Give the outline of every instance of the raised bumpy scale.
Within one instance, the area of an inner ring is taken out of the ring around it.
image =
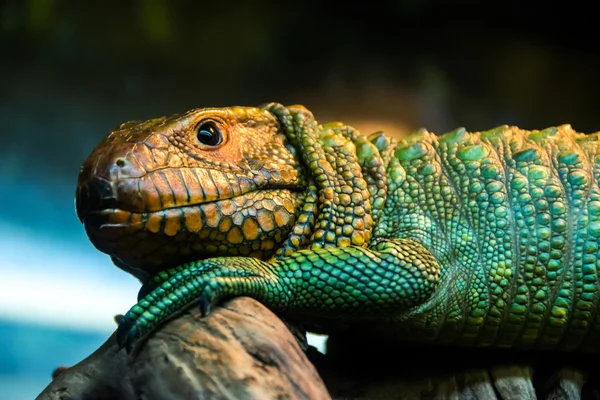
[[[198,109],[172,117],[124,123],[101,142],[82,167],[77,192],[77,212],[94,246],[111,256],[115,263],[144,282],[139,301],[121,320],[118,337],[121,345],[130,345],[175,311],[197,300],[205,314],[223,297],[251,296],[278,313],[292,316],[313,329],[328,333],[356,328],[395,338],[460,345],[594,351],[600,350],[599,281],[600,204],[598,134],[582,135],[565,125],[532,132],[506,126],[472,134],[461,128],[440,136],[421,130],[398,142],[379,132],[366,137],[342,123],[319,124],[305,107],[271,103],[258,108],[242,107]]]

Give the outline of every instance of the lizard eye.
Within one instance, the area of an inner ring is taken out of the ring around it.
[[[217,146],[223,142],[223,135],[221,131],[214,122],[210,121],[200,123],[196,129],[196,135],[198,140],[202,145],[211,146]]]

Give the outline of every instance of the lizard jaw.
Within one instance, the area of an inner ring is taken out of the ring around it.
[[[121,261],[128,268],[123,268],[137,276],[152,274],[184,262],[222,255],[241,255],[264,259],[270,257],[287,237],[295,222],[301,202],[298,198],[299,193],[288,189],[271,189],[251,192],[232,198],[206,203],[176,207],[150,212],[133,212],[116,208],[91,211],[83,217],[84,226],[91,241],[97,249]]]

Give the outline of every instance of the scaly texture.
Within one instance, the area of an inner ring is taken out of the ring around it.
[[[117,265],[144,280],[139,302],[120,320],[119,343],[128,346],[170,314],[197,299],[205,315],[222,298],[243,295],[255,297],[274,311],[295,317],[308,326],[328,333],[357,327],[401,339],[480,346],[599,351],[598,278],[600,220],[598,134],[582,135],[567,125],[533,132],[506,125],[486,132],[469,133],[462,128],[438,137],[422,129],[398,143],[379,132],[367,137],[340,123],[319,124],[305,107],[271,103],[258,108],[197,109],[179,116],[123,125],[98,146],[81,170],[77,196],[78,213],[94,245],[112,256]]]

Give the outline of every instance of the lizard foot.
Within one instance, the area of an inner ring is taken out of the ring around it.
[[[185,264],[154,289],[147,294],[120,319],[117,331],[117,341],[120,347],[125,347],[128,354],[132,350],[135,340],[146,334],[157,326],[173,313],[191,303],[197,300],[203,316],[207,316],[215,305],[224,298],[245,295],[261,300],[265,300],[265,296],[271,297],[277,285],[277,281],[268,269],[264,268],[265,263],[254,259],[232,257],[211,259]]]

